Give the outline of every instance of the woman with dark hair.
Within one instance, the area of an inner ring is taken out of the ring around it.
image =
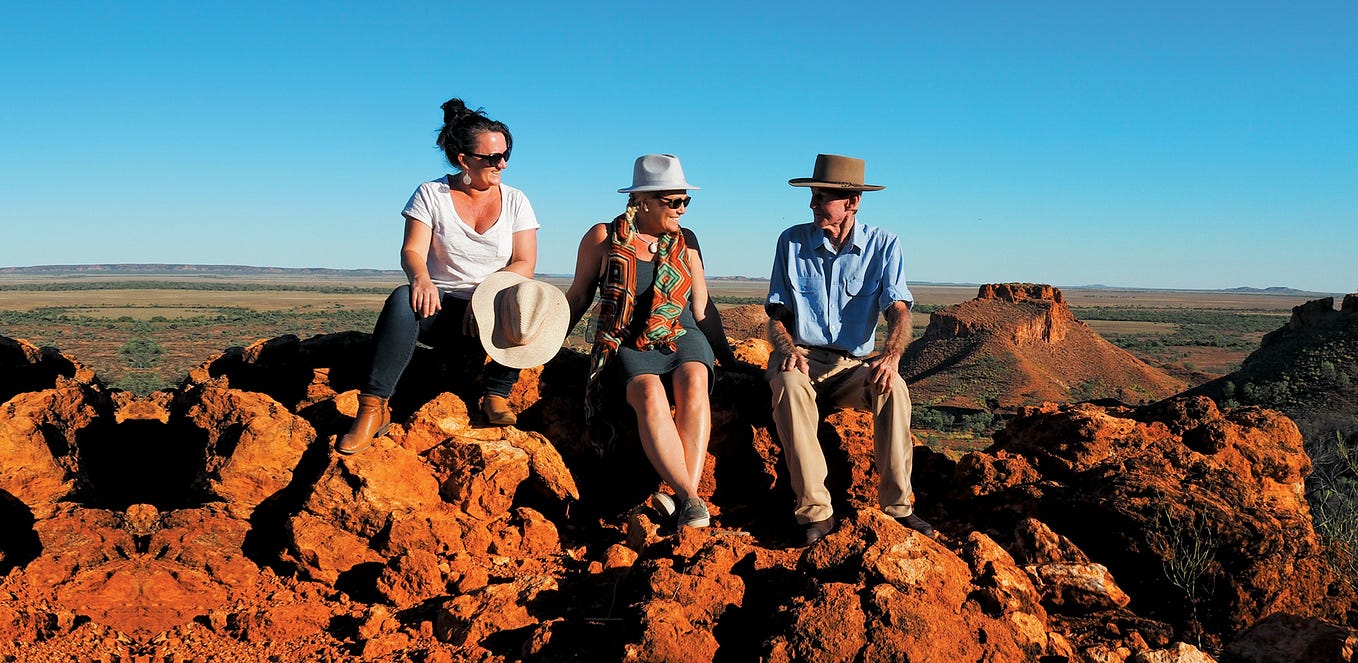
[[[597,223],[586,233],[579,247],[574,279],[567,295],[572,329],[600,291],[586,402],[589,416],[598,411],[605,368],[618,371],[625,386],[626,401],[635,410],[641,445],[651,465],[675,493],[656,492],[651,505],[683,526],[702,527],[710,523],[708,507],[698,493],[711,429],[709,393],[715,356],[727,368],[738,364],[725,336],[718,311],[708,296],[701,253],[695,234],[678,224],[691,200],[686,190],[699,188],[687,183],[677,156],[653,153],[636,159],[632,186],[618,191],[629,194],[625,212],[610,223]],[[668,376],[673,391],[674,411],[672,416],[663,376]]]
[[[357,453],[369,447],[375,437],[385,433],[391,421],[388,401],[420,340],[457,344],[459,350],[482,350],[472,334],[470,319],[464,320],[475,287],[495,272],[509,272],[530,280],[536,267],[538,222],[526,195],[500,180],[513,148],[513,137],[504,123],[488,118],[482,110],[472,111],[457,97],[443,104],[444,122],[436,142],[457,172],[419,185],[401,213],[406,221],[400,261],[410,283],[397,288],[386,301],[373,333],[373,358],[368,379],[360,394],[358,414],[351,428],[335,446],[343,454]],[[483,370],[484,393],[479,406],[490,425],[509,425],[517,421],[507,399],[520,371],[492,361]]]

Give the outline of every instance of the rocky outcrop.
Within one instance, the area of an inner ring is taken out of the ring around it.
[[[1219,645],[1275,611],[1338,620],[1353,599],[1323,566],[1298,488],[1309,467],[1293,426],[1279,414],[1254,408],[1220,410],[1204,399],[1172,401],[1152,407],[1047,406],[1024,409],[988,450],[953,461],[920,446],[916,451],[917,505],[944,533],[934,540],[906,528],[877,510],[870,416],[859,412],[833,412],[822,427],[840,527],[815,546],[796,548],[785,466],[768,415],[768,390],[759,374],[719,371],[712,399],[713,436],[700,490],[713,506],[714,527],[677,531],[644,503],[658,481],[637,448],[629,412],[617,413],[606,430],[581,420],[585,357],[565,351],[540,371],[526,372],[512,399],[522,411],[518,428],[482,428],[458,391],[441,391],[441,372],[417,373],[402,387],[430,397],[398,405],[396,424],[368,450],[350,457],[333,453],[332,444],[355,411],[353,336],[271,340],[228,352],[204,365],[178,389],[142,398],[66,381],[17,394],[0,408],[0,427],[26,456],[0,459],[0,476],[11,482],[1,512],[8,574],[0,578],[0,657],[177,660],[214,655],[240,660],[946,660],[1210,661],[1183,640]],[[196,459],[192,464],[155,464],[177,492],[124,491],[111,500],[107,480],[89,468],[108,449],[149,448]],[[1183,532],[1210,543],[1211,555],[1189,596],[1165,571],[1187,544]],[[767,361],[767,344],[754,339],[736,348],[746,361]],[[589,436],[614,434],[610,452],[600,457]],[[15,480],[29,466],[61,470]],[[151,435],[153,447],[126,446]]]
[[[94,373],[74,359],[55,348],[47,347],[40,348],[22,339],[16,339],[0,336],[0,404],[19,393],[37,391],[55,387],[59,377],[81,384],[94,384],[96,380]]]
[[[86,477],[82,474],[77,439],[107,407],[107,397],[93,372],[54,348],[38,348],[22,340],[0,337],[0,522],[6,519],[5,514],[21,511],[20,520],[31,517],[44,518],[56,512],[59,502],[89,485]],[[15,547],[0,535],[0,553]]]
[[[1206,395],[1222,403],[1256,405],[1279,409],[1295,419],[1307,434],[1332,435],[1334,429],[1353,428],[1347,423],[1358,408],[1358,293],[1346,295],[1339,309],[1334,309],[1334,299],[1330,297],[1309,301],[1294,308],[1289,323],[1263,336],[1259,347],[1243,361],[1239,370],[1188,391],[1192,395]]]
[[[1319,663],[1351,663],[1358,658],[1358,630],[1286,613],[1276,613],[1254,624],[1225,648],[1220,659],[1224,663],[1290,663],[1296,661]]]
[[[993,448],[965,456],[957,463],[953,495],[971,522],[1005,531],[1024,530],[1014,538],[1022,559],[1043,564],[1096,561],[1117,578],[1143,614],[1156,615],[1204,637],[1225,633],[1279,611],[1296,611],[1342,621],[1353,597],[1325,561],[1302,493],[1310,464],[1296,426],[1280,413],[1252,408],[1221,411],[1207,398],[1177,399],[1139,409],[1082,405],[1026,408],[997,435]],[[1028,521],[1034,518],[1080,547],[1079,555],[1043,553],[1059,539]]]
[[[724,309],[721,313],[724,330],[728,337],[735,339],[762,339],[766,337],[766,329],[768,318],[763,304],[751,304]]]
[[[200,479],[214,496],[224,501],[235,516],[248,519],[258,505],[284,488],[292,481],[294,469],[316,437],[314,430],[306,420],[292,413],[267,395],[230,389],[226,380],[217,380],[196,390],[185,398],[184,417],[206,434],[206,459]]]
[[[909,384],[916,404],[977,409],[1009,408],[1048,401],[1069,402],[1110,398],[1133,404],[1158,400],[1181,391],[1186,385],[1109,343],[1073,315],[1059,290],[1047,284],[983,284],[975,299],[933,312],[924,334],[908,346],[901,362],[901,372]]]

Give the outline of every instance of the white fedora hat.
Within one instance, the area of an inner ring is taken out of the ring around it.
[[[618,193],[644,192],[674,190],[696,190],[700,188],[687,183],[678,157],[670,154],[648,154],[637,158],[634,165],[633,183],[631,187],[619,189]]]
[[[568,302],[560,289],[540,281],[528,279],[514,272],[498,271],[485,278],[474,290],[470,305],[477,324],[478,336],[487,355],[499,364],[512,368],[528,368],[543,364],[556,355],[565,338],[569,316]]]

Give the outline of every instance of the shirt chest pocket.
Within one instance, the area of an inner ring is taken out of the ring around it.
[[[846,275],[843,277],[842,284],[846,293],[852,297],[874,297],[878,294],[881,284],[881,275],[867,275],[859,273]]]
[[[824,299],[824,287],[822,279],[816,276],[798,277],[794,279],[793,284],[797,297],[809,303],[816,304],[820,304]]]

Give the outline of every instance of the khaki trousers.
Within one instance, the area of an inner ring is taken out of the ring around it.
[[[825,485],[827,466],[817,434],[819,422],[818,400],[836,409],[870,410],[873,414],[875,462],[879,475],[878,498],[882,509],[893,518],[911,515],[911,480],[913,449],[910,433],[911,403],[906,382],[898,376],[893,379],[891,388],[884,394],[879,394],[865,382],[871,371],[865,362],[829,350],[799,347],[797,351],[807,358],[810,376],[797,371],[778,372],[784,357],[776,351],[770,359],[767,377],[771,387],[773,417],[782,443],[796,500],[795,517],[799,525],[824,520],[833,514],[830,495]]]

